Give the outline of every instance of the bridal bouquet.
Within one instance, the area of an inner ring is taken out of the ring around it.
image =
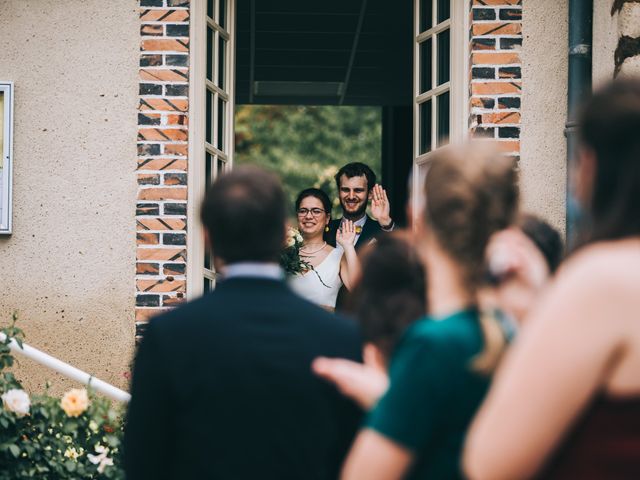
[[[301,258],[300,254],[300,250],[303,244],[303,239],[299,231],[294,228],[289,228],[287,234],[287,241],[286,246],[282,251],[280,257],[280,264],[286,273],[290,275],[300,274],[312,269],[312,266]]]

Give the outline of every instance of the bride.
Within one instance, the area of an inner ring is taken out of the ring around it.
[[[294,275],[289,282],[292,289],[302,297],[329,310],[334,310],[338,293],[343,284],[350,291],[360,273],[360,267],[354,246],[356,234],[356,229],[352,221],[344,220],[336,236],[336,241],[341,248],[335,248],[327,244],[323,237],[330,220],[331,203],[326,193],[320,189],[310,188],[300,192],[295,203],[298,224],[298,228],[303,238],[303,245],[300,250],[301,259],[310,264],[314,268],[302,274]]]

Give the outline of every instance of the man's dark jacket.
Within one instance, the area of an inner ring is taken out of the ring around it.
[[[290,480],[335,479],[361,419],[361,411],[333,387],[311,373],[311,361],[319,355],[360,360],[361,345],[356,326],[311,304],[292,293],[283,281],[258,278],[233,278],[219,283],[215,291],[150,321],[136,357],[125,437],[125,466],[128,480],[147,479],[179,479]]]
[[[356,250],[360,249],[376,237],[383,231],[378,222],[367,215],[367,219],[362,229],[362,231],[355,246]],[[340,226],[342,219],[331,220],[328,225],[329,229],[325,236],[325,239],[329,245],[336,247],[336,235],[337,231]]]

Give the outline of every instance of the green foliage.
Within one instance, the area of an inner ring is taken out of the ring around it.
[[[277,105],[242,105],[237,108],[235,121],[236,135],[235,159],[238,164],[255,163],[278,173],[282,179],[293,211],[293,203],[298,192],[306,188],[314,187],[323,189],[334,202],[334,208],[339,205],[333,177],[339,168],[347,163],[358,161],[368,164],[379,176],[381,164],[381,108],[375,107],[299,106]]]
[[[121,467],[121,446],[123,427],[121,416],[107,399],[96,396],[89,392],[90,403],[87,409],[77,417],[70,417],[62,408],[60,399],[47,394],[30,396],[29,414],[20,415],[5,405],[0,410],[0,480],[37,479],[124,479],[124,473]],[[8,346],[11,338],[22,344],[23,332],[15,326],[16,317],[14,313],[12,325],[1,330],[8,338],[0,344],[0,395],[13,389],[22,390],[22,386],[12,373],[4,370],[15,362]],[[96,447],[105,453],[101,458]],[[100,459],[106,460],[100,468]],[[113,465],[109,465],[109,459],[113,460]]]

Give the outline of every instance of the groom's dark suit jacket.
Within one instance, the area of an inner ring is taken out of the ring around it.
[[[362,229],[362,231],[355,246],[356,250],[357,250],[370,242],[374,238],[378,236],[383,231],[378,222],[367,215],[367,219]],[[336,234],[342,220],[341,218],[339,219],[331,220],[328,226],[330,230],[325,234],[325,239],[329,245],[336,247]]]
[[[147,479],[179,479],[288,480],[335,479],[361,418],[360,410],[330,385],[311,373],[311,361],[319,355],[360,360],[361,345],[356,326],[311,304],[292,293],[284,282],[262,278],[233,278],[220,283],[215,291],[150,321],[136,357],[125,437],[125,466],[128,480]]]

